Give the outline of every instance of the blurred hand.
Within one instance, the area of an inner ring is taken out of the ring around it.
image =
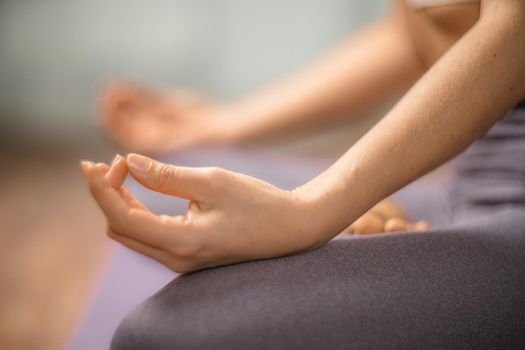
[[[351,234],[358,234],[362,235],[378,233],[384,233],[404,231],[405,232],[413,232],[426,231],[430,229],[430,225],[427,221],[423,220],[413,223],[409,221],[401,208],[393,202],[389,200],[383,200],[359,218],[346,229],[344,233]]]
[[[151,153],[160,153],[211,142],[219,129],[217,119],[215,115],[218,107],[199,95],[191,92],[179,90],[168,93],[148,89],[138,84],[119,82],[115,82],[108,85],[103,93],[101,107],[101,124],[108,137],[120,146],[133,151]]]
[[[101,163],[83,162],[82,166],[92,194],[107,218],[109,236],[126,246],[159,261],[175,271],[184,272],[241,261],[273,257],[310,249],[318,245],[307,221],[311,215],[308,208],[297,199],[292,192],[279,189],[267,183],[251,177],[218,168],[190,168],[167,165],[139,155],[129,155],[127,160],[118,156],[111,167]],[[156,215],[151,212],[125,190],[121,186],[129,170],[134,178],[152,190],[190,200],[187,214],[176,216]]]

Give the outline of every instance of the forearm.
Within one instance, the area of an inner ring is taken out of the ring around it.
[[[525,46],[524,11],[508,10],[494,2],[490,13],[485,16],[458,42],[435,65],[378,124],[329,169],[295,192],[318,209],[321,218],[312,218],[312,225],[320,221],[316,229],[323,232],[322,240],[328,239],[342,230],[380,200],[456,155],[481,136],[516,103],[525,96]]]
[[[223,109],[229,138],[239,142],[278,132],[283,132],[324,123],[328,120],[355,116],[394,94],[405,89],[418,78],[423,71],[409,37],[400,14],[396,13],[390,17],[368,27],[346,41],[340,46],[318,61],[287,79],[282,80],[266,88],[226,105]]]

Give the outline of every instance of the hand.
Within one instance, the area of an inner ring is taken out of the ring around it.
[[[359,218],[346,229],[344,233],[349,234],[358,234],[362,235],[378,233],[384,233],[404,231],[407,232],[415,232],[426,231],[430,229],[430,225],[426,220],[421,220],[415,223],[410,222],[400,207],[390,200],[383,200]]]
[[[111,167],[101,163],[82,162],[82,167],[89,184],[90,191],[107,218],[109,236],[124,245],[159,261],[175,271],[184,272],[242,261],[273,257],[311,249],[321,244],[307,221],[311,214],[308,207],[295,197],[293,192],[284,191],[255,178],[217,168],[191,168],[166,165],[149,158],[133,154],[126,159],[118,156]],[[129,170],[134,178],[150,189],[190,200],[186,215],[170,216],[153,214],[121,186]]]
[[[134,151],[152,153],[160,153],[211,142],[219,142],[218,138],[220,129],[218,123],[217,116],[219,108],[201,96],[187,91],[180,90],[169,93],[155,91],[136,84],[118,82],[108,85],[103,94],[101,124],[108,137],[119,145]]]

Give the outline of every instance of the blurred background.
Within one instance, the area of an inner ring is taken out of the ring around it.
[[[232,99],[284,75],[317,57],[360,26],[381,15],[386,9],[386,0],[269,0],[263,1],[217,0],[0,0],[0,338],[0,349],[66,349],[90,306],[90,299],[104,273],[103,261],[110,255],[109,243],[104,235],[104,221],[88,195],[77,162],[85,158],[108,162],[115,150],[95,126],[98,90],[108,78],[130,78],[150,83],[187,87],[219,99]],[[335,157],[349,147],[370,125],[370,120],[313,136],[293,138],[271,146],[273,152],[302,157]]]

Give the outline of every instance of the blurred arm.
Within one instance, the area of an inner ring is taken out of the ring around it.
[[[466,34],[431,68],[383,119],[328,170],[295,192],[312,203],[322,217],[312,218],[312,225],[321,222],[325,240],[341,230],[380,200],[456,155],[481,136],[499,119],[525,96],[525,3],[521,0],[484,0],[482,4],[481,17],[475,26]]]
[[[230,141],[241,141],[269,135],[276,132],[289,131],[295,128],[320,124],[327,120],[354,116],[407,88],[423,73],[423,68],[414,48],[403,19],[405,15],[397,2],[391,15],[379,22],[366,28],[349,39],[322,59],[298,73],[271,86],[225,106],[226,124],[221,120],[220,132],[227,132],[226,139]]]

